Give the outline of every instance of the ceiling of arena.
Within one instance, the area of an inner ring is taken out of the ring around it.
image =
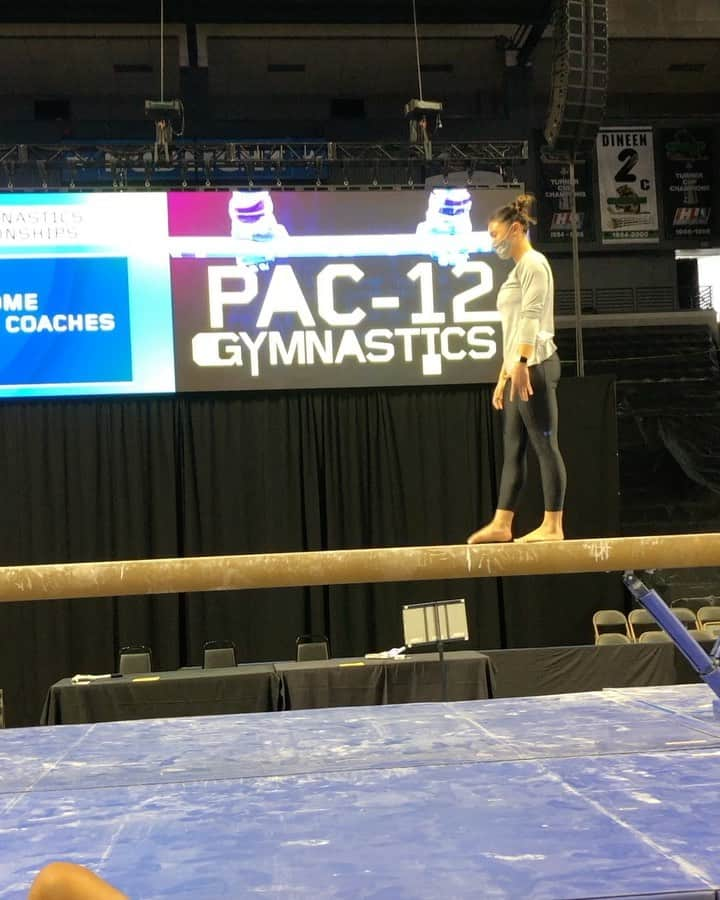
[[[322,23],[403,23],[412,21],[412,0],[293,0],[278,0],[272,3],[244,3],[226,0],[165,0],[165,17],[168,22],[295,23],[317,24]],[[68,0],[64,3],[47,0],[33,0],[29,4],[0,3],[0,22],[133,22],[156,21],[160,15],[160,0]],[[482,0],[468,3],[457,0],[416,0],[418,22],[430,24],[451,24],[466,23],[485,24],[508,23],[531,25],[547,23],[551,4],[548,0]]]
[[[412,51],[412,0],[277,0],[268,4],[221,0],[164,0],[167,46],[168,90],[176,90],[180,66],[209,66],[211,88],[221,85],[225,93],[240,69],[267,75],[270,64],[307,63],[306,74],[293,76],[294,89],[307,95],[332,83],[335,91],[367,96],[390,89],[407,90],[402,77],[414,78],[414,55]],[[65,93],[144,92],[157,72],[157,38],[161,0],[35,0],[22,4],[0,1],[0,85],[25,85],[27,93],[47,92],[49,83]],[[690,0],[696,15],[682,18],[682,0],[654,0],[652,5],[633,0],[612,0],[610,7],[610,93],[627,94],[716,94],[720,83],[720,5],[717,0]],[[416,0],[424,63],[439,68],[426,79],[444,96],[464,84],[492,86],[502,73],[498,60],[498,39],[509,40],[534,67],[539,83],[549,86],[553,48],[547,29],[553,0],[433,0]]]

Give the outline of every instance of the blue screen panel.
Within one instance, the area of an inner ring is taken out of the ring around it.
[[[55,259],[0,259],[0,298],[2,302],[0,333],[0,383],[5,386],[100,382],[131,382],[133,373],[129,315],[128,264],[125,258],[59,258]]]
[[[8,194],[0,196],[0,397],[26,397],[166,393],[175,391],[173,326],[168,249],[168,211],[166,194]]]

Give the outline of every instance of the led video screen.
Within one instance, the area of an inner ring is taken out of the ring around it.
[[[177,390],[194,391],[382,386],[495,381],[498,373],[501,342],[499,318],[495,308],[497,286],[509,267],[491,254],[486,228],[489,214],[512,195],[506,190],[469,191],[457,187],[427,191],[170,193],[168,204]]]
[[[492,255],[486,230],[488,215],[511,196],[510,191],[443,188],[425,191],[246,191],[86,194],[4,194],[0,200],[0,397],[387,386],[495,381],[499,365],[501,338],[495,293],[509,266]]]

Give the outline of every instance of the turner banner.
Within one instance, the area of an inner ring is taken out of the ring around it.
[[[425,192],[270,192],[176,193],[169,195],[169,224],[177,391],[193,391],[381,386],[496,381],[501,357],[500,322],[495,306],[497,290],[509,267],[492,254],[486,223],[491,212],[514,195],[508,191],[446,188]]]
[[[602,241],[607,244],[630,243],[653,243],[659,241],[659,232],[653,139],[653,133],[650,127],[604,128],[597,133],[597,150],[598,178],[602,234]]]
[[[538,207],[538,229],[540,242],[548,243],[566,243],[571,241],[572,224],[569,165],[565,162],[548,162],[543,160],[540,164],[541,186]],[[577,223],[579,239],[585,241],[594,241],[592,181],[592,167],[586,159],[581,158],[575,161],[575,182]]]
[[[670,240],[680,239],[709,238],[712,226],[713,166],[713,134],[711,129],[693,128],[662,131],[660,135],[662,158],[662,182],[664,221],[664,235]]]

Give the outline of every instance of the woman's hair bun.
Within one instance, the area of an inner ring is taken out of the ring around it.
[[[490,219],[492,221],[509,223],[518,222],[522,225],[524,231],[528,230],[530,226],[537,224],[537,219],[531,215],[531,211],[535,202],[535,196],[530,193],[518,195],[513,202],[507,204],[496,211]]]
[[[533,194],[528,193],[517,196],[513,204],[517,212],[518,217],[525,225],[536,224],[536,220],[532,215],[532,210],[535,203],[535,198]]]

